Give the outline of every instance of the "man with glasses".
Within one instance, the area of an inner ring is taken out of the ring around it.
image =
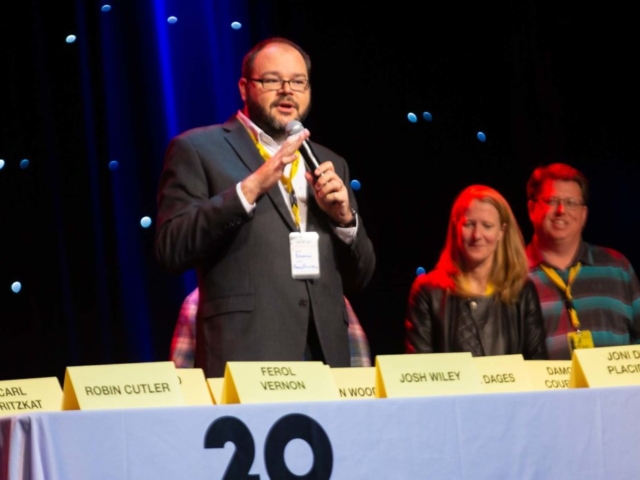
[[[272,38],[259,43],[245,55],[238,87],[245,107],[224,124],[202,127],[185,132],[173,139],[167,150],[158,192],[158,215],[155,248],[157,257],[166,268],[177,273],[195,267],[198,274],[199,299],[196,322],[195,366],[203,369],[208,377],[223,377],[226,361],[296,361],[305,359],[322,361],[333,367],[349,367],[348,318],[343,295],[357,293],[369,283],[375,267],[375,254],[359,213],[349,179],[349,169],[344,159],[322,145],[312,144],[320,164],[310,172],[298,150],[310,135],[307,129],[288,137],[285,126],[293,120],[303,121],[309,111],[311,98],[309,57],[298,45],[284,38]]]
[[[582,240],[582,232],[587,219],[589,186],[587,178],[576,169],[561,162],[536,168],[528,181],[527,188],[529,216],[534,230],[534,236],[527,248],[531,276],[537,287],[547,334],[547,347],[551,359],[570,359],[572,349],[623,345],[640,343],[640,283],[628,259],[615,250],[590,244]]]

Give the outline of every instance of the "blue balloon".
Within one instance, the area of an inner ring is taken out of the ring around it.
[[[432,122],[432,114],[429,112],[425,111],[424,113],[423,111],[423,119],[430,122],[431,120]]]
[[[417,117],[413,112],[409,112],[411,113],[408,113],[407,117],[410,122],[415,123],[417,122]]]
[[[108,166],[111,171],[114,171],[118,169],[119,165],[118,161],[114,160],[113,160],[111,161],[110,161]]]
[[[28,159],[22,159],[20,163],[20,167],[21,169],[25,169],[28,168],[30,163]]]
[[[231,27],[235,30],[239,30],[242,26],[243,25],[239,22],[235,21],[231,23]]]
[[[5,161],[2,159],[0,159],[0,170],[4,168],[5,165]]]
[[[68,35],[66,38],[66,43],[70,44],[75,42],[76,40],[76,36],[74,35]]]
[[[361,184],[360,181],[353,179],[355,180],[351,180],[350,184],[352,189],[355,191],[357,191],[361,188]]]
[[[483,132],[479,131],[477,134],[477,137],[480,142],[485,142],[486,140],[486,136]]]
[[[21,290],[22,286],[20,282],[18,281],[14,282],[13,282],[11,286],[11,290],[15,293],[19,293]]]
[[[111,10],[111,6],[107,4],[106,4],[102,6],[101,9],[102,12],[107,12]]]
[[[416,270],[416,275],[418,276],[426,273],[426,270],[422,267],[418,267]]]
[[[140,223],[143,228],[148,228],[151,224],[152,222],[150,217],[146,216],[140,220]]]
[[[167,20],[169,24],[174,24],[178,21],[177,17],[173,16],[169,16]]]

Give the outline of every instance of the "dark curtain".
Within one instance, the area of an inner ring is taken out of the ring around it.
[[[268,36],[283,35],[299,43],[312,57],[313,108],[306,123],[314,139],[344,155],[362,188],[356,192],[362,215],[378,252],[378,269],[370,287],[351,301],[369,337],[374,354],[401,353],[405,300],[418,266],[430,270],[442,246],[453,196],[470,183],[484,183],[500,190],[511,203],[527,239],[530,235],[524,185],[536,165],[562,159],[585,171],[593,184],[586,239],[621,250],[640,269],[640,254],[636,251],[640,198],[635,182],[640,169],[634,131],[638,92],[634,62],[638,36],[631,7],[531,1],[467,5],[445,2],[352,5],[348,2],[156,0],[102,2],[29,0],[4,5],[0,19],[1,61],[0,170],[0,379],[64,375],[65,366],[166,360],[179,305],[196,284],[193,271],[176,276],[161,270],[153,256],[154,222],[146,229],[140,223],[145,216],[155,221],[155,196],[164,150],[172,136],[188,128],[224,121],[242,105],[236,88],[242,56],[251,45]],[[406,119],[409,111],[417,115],[415,124]],[[15,281],[22,285],[18,294],[11,290]],[[432,114],[432,121],[423,120],[423,111]],[[487,136],[483,143],[476,136],[480,130]]]

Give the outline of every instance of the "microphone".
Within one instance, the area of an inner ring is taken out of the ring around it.
[[[319,167],[319,163],[312,148],[310,143],[306,140],[302,142],[300,151],[307,166],[312,173]],[[285,131],[288,136],[294,135],[303,131],[304,127],[300,121],[296,120],[292,120],[287,123],[285,127]]]

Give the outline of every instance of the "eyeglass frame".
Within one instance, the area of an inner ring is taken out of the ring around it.
[[[557,197],[549,197],[551,198],[545,199],[538,198],[536,201],[542,203],[547,206],[551,208],[557,209],[561,204],[565,208],[571,210],[576,210],[580,207],[586,206],[585,202],[581,200],[577,200],[573,198],[567,198],[565,199]]]
[[[310,81],[308,78],[300,79],[295,79],[297,78],[287,80],[275,78],[251,78],[243,77],[248,81],[260,83],[264,91],[276,91],[284,89],[284,84],[288,82],[290,90],[299,93],[303,93],[309,90],[310,86]],[[264,83],[266,81],[275,81],[279,82],[279,87],[272,89],[266,89]],[[294,88],[292,83],[296,81],[303,81],[307,83],[303,90],[299,90]]]

